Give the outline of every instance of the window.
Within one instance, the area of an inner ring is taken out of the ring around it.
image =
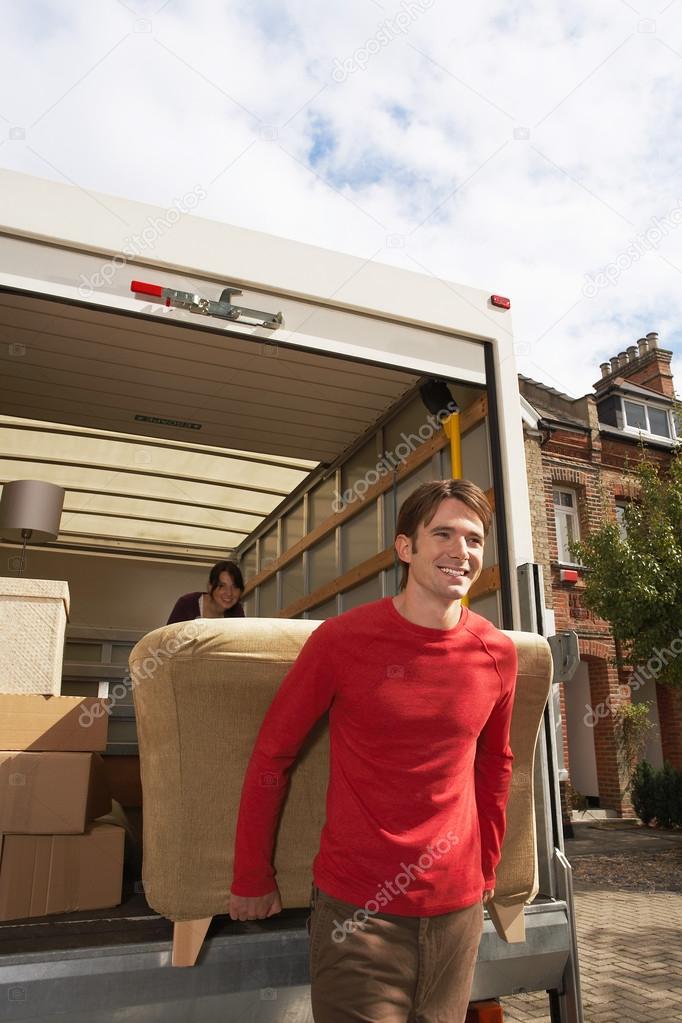
[[[616,521],[619,531],[621,539],[626,539],[627,535],[627,530],[624,517],[627,504],[627,502],[623,500],[616,500],[615,509],[616,517]]]
[[[670,437],[670,425],[667,412],[662,410],[651,407],[648,410],[650,432],[656,435]]]
[[[570,489],[560,488],[554,488],[554,509],[558,548],[558,558],[561,563],[570,564],[576,564],[569,548],[570,544],[579,540],[579,524],[576,493]]]
[[[648,433],[655,436],[668,438],[672,437],[670,414],[667,410],[643,403],[632,401],[628,399],[623,399],[625,429]]]

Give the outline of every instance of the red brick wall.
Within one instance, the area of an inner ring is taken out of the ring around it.
[[[612,659],[614,651],[611,644],[598,643],[590,640],[580,640],[581,656],[588,664],[590,683],[591,702],[597,718],[594,728],[594,739],[599,791],[600,809],[615,809],[620,815],[632,813],[632,807],[624,791],[627,780],[619,764],[614,711],[628,699],[620,688],[621,680]],[[608,710],[607,714],[599,713],[601,706]]]

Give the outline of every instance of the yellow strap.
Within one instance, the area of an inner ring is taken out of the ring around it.
[[[443,428],[450,441],[450,446],[452,470],[452,479],[462,479],[462,473],[461,434],[460,427],[460,418],[459,413],[452,413],[443,423]],[[462,598],[461,604],[464,606],[469,606],[469,598],[466,596]]]

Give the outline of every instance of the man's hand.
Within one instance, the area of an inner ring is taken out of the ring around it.
[[[483,893],[482,901],[483,905],[490,901],[494,896],[494,889],[486,889]]]
[[[232,920],[244,921],[258,919],[264,919],[280,912],[282,908],[279,890],[275,888],[272,892],[260,897],[246,897],[230,893],[229,910],[229,915]]]

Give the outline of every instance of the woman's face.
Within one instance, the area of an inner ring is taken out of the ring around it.
[[[232,578],[228,571],[224,571],[219,575],[219,580],[217,585],[211,594],[212,599],[221,609],[226,610],[234,606],[238,601],[241,595],[241,590],[236,587]]]

